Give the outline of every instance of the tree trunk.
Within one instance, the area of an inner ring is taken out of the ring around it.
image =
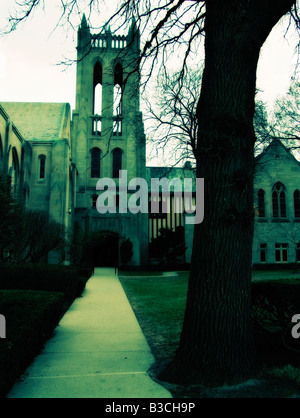
[[[251,325],[251,270],[254,215],[253,203],[254,151],[255,136],[253,126],[256,71],[260,48],[274,25],[292,7],[293,1],[283,0],[211,0],[206,3],[205,42],[205,66],[197,115],[199,123],[198,146],[196,153],[197,167],[197,177],[203,177],[205,182],[205,208],[204,221],[195,227],[192,262],[185,318],[179,349],[175,358],[161,374],[161,379],[186,383],[202,383],[212,385],[235,383],[248,378],[256,372],[256,358]]]

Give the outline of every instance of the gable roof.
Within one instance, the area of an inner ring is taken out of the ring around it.
[[[23,136],[28,141],[33,140],[44,141],[48,141],[61,139],[63,134],[64,120],[66,115],[69,110],[69,104],[65,103],[49,103],[27,102],[2,102],[0,103]]]
[[[278,138],[274,138],[270,144],[263,150],[263,152],[256,157],[256,161],[258,161],[263,157],[267,155],[272,155],[272,158],[276,159],[276,155],[281,152],[281,153],[284,152],[288,158],[289,158],[293,161],[300,167],[300,163],[293,154]]]

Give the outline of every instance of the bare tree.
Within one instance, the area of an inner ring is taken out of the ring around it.
[[[19,236],[19,246],[21,250],[20,255],[19,262],[29,262],[33,263],[41,261],[45,257],[52,251],[60,252],[65,247],[64,234],[64,227],[52,219],[46,212],[40,211],[27,210],[22,214],[23,220],[23,228],[22,232]]]
[[[10,180],[6,175],[0,174],[0,262],[11,263],[18,263],[39,262],[48,255],[50,251],[62,252],[65,247],[64,232],[64,227],[49,217],[46,212],[29,210],[24,209],[15,199],[11,193],[11,187]]]
[[[286,147],[292,150],[296,150],[300,148],[300,83],[297,79],[293,79],[287,94],[277,99],[275,103],[273,119],[273,129],[277,137],[284,143]]]
[[[188,160],[194,162],[195,158],[194,153],[196,149],[198,127],[196,115],[196,110],[199,97],[199,85],[201,85],[202,69],[198,70],[191,70],[181,80],[181,72],[171,73],[173,74],[165,73],[161,74],[158,79],[158,86],[153,96],[145,98],[146,106],[146,110],[144,116],[145,124],[150,127],[146,130],[148,144],[155,151],[156,155],[160,153],[169,157],[171,156],[171,164],[177,165]]]
[[[145,106],[144,119],[145,123],[148,127],[146,132],[148,144],[154,154],[153,157],[157,157],[161,153],[169,158],[172,165],[177,165],[188,160],[195,163],[195,153],[197,149],[198,121],[196,114],[197,106],[199,98],[199,87],[201,83],[203,68],[198,69],[192,69],[187,72],[183,78],[181,72],[169,73],[164,72],[158,77],[157,88],[154,94],[148,95],[144,98]],[[268,120],[268,116],[265,103],[260,100],[256,100],[253,122],[256,137],[255,150],[256,155],[262,152],[270,143],[275,138],[274,129]]]
[[[11,229],[15,232],[6,240],[5,253],[2,261],[9,263],[36,263],[45,260],[49,253],[53,251],[57,254],[57,258],[60,262],[64,261],[65,242],[64,237],[64,229],[62,225],[52,220],[46,212],[27,210],[20,208],[14,215],[14,222],[11,224],[6,224],[6,231]]]
[[[275,138],[273,127],[269,122],[265,103],[258,99],[255,103],[255,108],[254,119],[253,121],[256,139],[255,148],[255,154],[261,153],[271,142]]]
[[[290,11],[290,21],[300,22],[297,12],[297,0],[190,0],[122,0],[119,9],[112,17],[112,22],[117,18],[127,23],[133,16],[144,40],[139,61],[144,72],[146,81],[153,74],[156,63],[168,65],[170,55],[181,56],[181,81],[189,68],[191,57],[199,63],[202,58],[198,52],[199,39],[205,36],[205,64],[196,112],[198,131],[195,155],[197,166],[197,177],[205,179],[205,220],[200,224],[195,225],[193,251],[186,311],[179,349],[174,359],[162,373],[160,378],[186,383],[203,383],[215,385],[240,381],[249,378],[256,370],[256,360],[253,337],[251,330],[251,272],[253,225],[253,193],[255,133],[253,126],[255,107],[256,73],[258,60],[261,48],[272,29],[283,16]],[[40,1],[20,0],[21,4],[29,6]],[[61,4],[78,4],[77,0],[69,0]],[[95,5],[97,1],[89,0],[88,5]]]

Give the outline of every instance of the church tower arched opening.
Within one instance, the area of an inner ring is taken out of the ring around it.
[[[78,32],[76,92],[76,107],[73,114],[72,149],[72,159],[77,171],[77,182],[74,213],[74,220],[79,230],[89,236],[96,234],[98,237],[106,235],[106,245],[103,245],[103,237],[93,245],[93,254],[97,254],[97,260],[105,260],[109,264],[113,263],[111,257],[115,254],[116,236],[126,239],[130,239],[133,244],[132,264],[142,264],[147,262],[148,234],[148,219],[146,214],[118,213],[119,192],[119,170],[125,170],[128,182],[134,178],[146,178],[146,151],[143,121],[140,109],[139,87],[140,79],[139,70],[137,65],[140,52],[139,43],[139,34],[134,20],[126,35],[113,34],[108,26],[101,34],[92,34],[84,16]],[[96,202],[100,192],[96,189],[99,178],[111,178],[116,184],[116,213],[98,213]]]

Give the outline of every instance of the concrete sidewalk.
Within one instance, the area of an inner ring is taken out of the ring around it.
[[[14,386],[6,398],[172,398],[171,394],[164,388],[155,382],[148,376],[147,371],[154,361],[152,354],[125,294],[118,278],[114,274],[114,269],[95,269],[95,274],[88,282],[82,297],[76,299],[59,324],[55,331],[54,335],[46,344],[42,352],[36,358],[19,381]]]

